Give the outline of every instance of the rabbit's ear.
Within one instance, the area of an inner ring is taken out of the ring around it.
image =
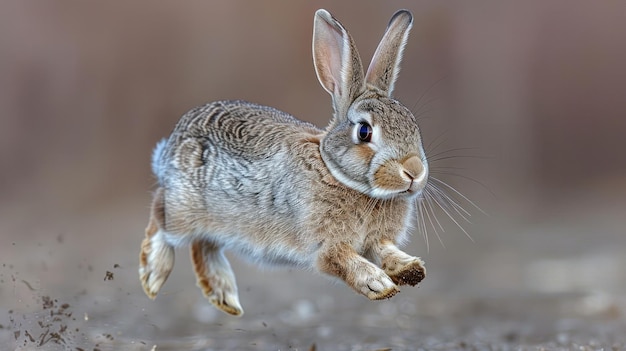
[[[400,10],[393,15],[387,27],[386,31],[377,48],[371,62],[366,75],[366,83],[375,87],[385,92],[387,96],[391,96],[400,68],[400,63],[409,32],[412,26],[413,18],[411,13],[406,10]]]
[[[318,79],[325,90],[332,95],[336,116],[345,116],[348,108],[354,99],[364,91],[363,67],[352,38],[342,25],[326,10],[320,9],[315,14],[313,34],[313,56],[315,68]]]

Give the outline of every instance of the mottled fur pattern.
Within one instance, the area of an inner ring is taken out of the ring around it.
[[[175,247],[186,245],[191,246],[191,256],[198,284],[209,301],[224,312],[234,315],[243,315],[234,274],[224,254],[225,250],[233,251],[257,263],[293,266],[314,270],[339,278],[356,291],[372,299],[390,298],[399,291],[398,285],[415,285],[425,277],[423,261],[401,251],[396,245],[405,240],[416,208],[416,200],[426,185],[428,169],[416,120],[410,111],[391,96],[404,46],[412,23],[412,15],[407,11],[399,11],[393,17],[365,75],[351,35],[324,9],[315,14],[313,45],[313,54],[316,71],[321,84],[332,97],[335,113],[328,127],[320,129],[273,108],[242,101],[218,101],[192,109],[181,118],[170,137],[159,142],[153,153],[152,167],[158,181],[145,238],[141,246],[139,274],[143,287],[149,297],[155,297],[173,268]],[[371,140],[360,137],[359,130],[371,131]]]

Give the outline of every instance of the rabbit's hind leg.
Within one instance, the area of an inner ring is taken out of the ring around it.
[[[418,257],[411,256],[401,250],[389,240],[382,240],[372,247],[371,252],[374,256],[373,258],[375,262],[379,262],[381,267],[397,285],[409,285],[414,286],[424,279],[426,275],[426,270],[424,266],[424,262]]]
[[[227,259],[224,255],[222,248],[207,240],[198,239],[191,244],[191,256],[192,262],[197,279],[197,284],[201,289],[205,297],[214,305],[221,310],[229,314],[237,316],[243,315],[243,310],[239,302],[238,291],[234,273]]]
[[[318,269],[323,272],[340,278],[356,291],[366,296],[373,301],[392,297],[400,290],[385,272],[358,254],[353,247],[346,243],[336,243],[329,247],[323,248],[318,260]]]
[[[164,227],[164,190],[160,187],[154,194],[149,223],[145,231],[146,235],[141,245],[139,274],[141,283],[144,290],[148,297],[154,299],[171,272],[174,265],[174,248],[166,242],[165,238]]]

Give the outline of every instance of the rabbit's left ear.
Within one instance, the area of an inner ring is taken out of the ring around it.
[[[367,71],[365,78],[366,83],[375,87],[385,92],[387,96],[391,96],[400,68],[400,63],[409,32],[412,26],[413,18],[411,13],[406,10],[400,10],[393,15],[387,27],[386,31],[377,48]]]

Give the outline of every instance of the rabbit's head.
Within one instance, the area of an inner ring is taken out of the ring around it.
[[[313,41],[313,54],[316,73],[323,88],[332,96],[334,115],[321,142],[320,150],[323,160],[333,176],[346,186],[375,198],[385,199],[400,196],[413,197],[419,194],[425,186],[428,176],[428,167],[416,119],[411,111],[391,96],[398,73],[403,50],[412,24],[412,14],[404,9],[394,14],[365,74],[360,59],[352,38],[342,25],[325,10],[318,10],[315,15]]]

